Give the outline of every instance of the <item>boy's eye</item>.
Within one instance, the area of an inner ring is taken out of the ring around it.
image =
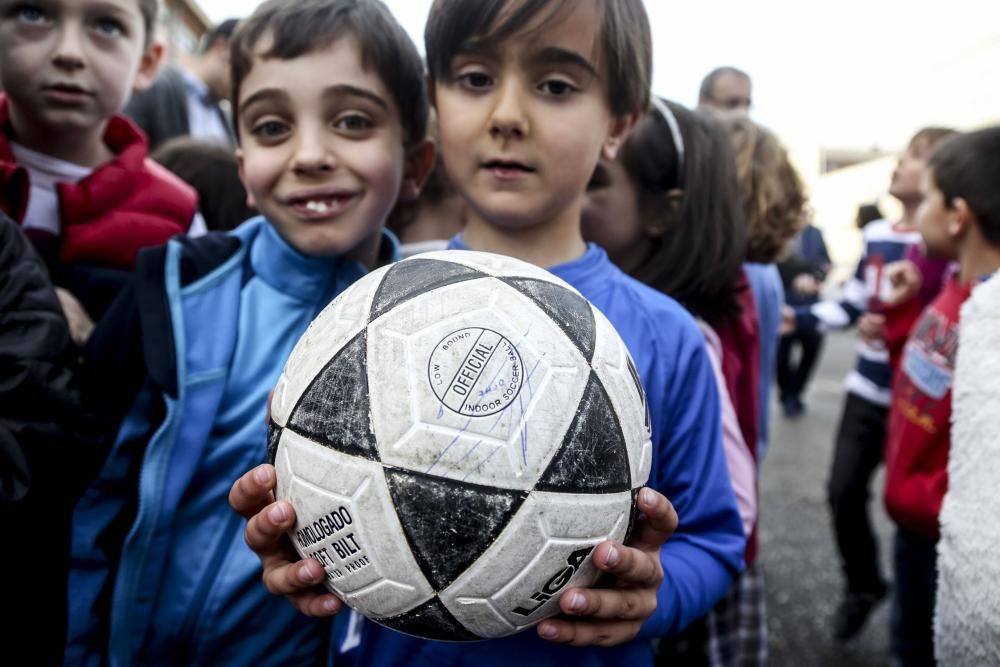
[[[281,122],[272,120],[259,123],[253,126],[251,133],[255,136],[262,139],[274,139],[283,136],[288,130],[287,124]]]
[[[13,16],[20,22],[29,25],[36,26],[46,24],[48,17],[44,10],[34,5],[25,4],[14,7]]]
[[[492,85],[493,81],[491,76],[483,72],[470,72],[458,76],[458,81],[465,87],[469,89],[482,89],[487,88]]]
[[[338,118],[335,122],[336,129],[345,130],[351,132],[361,132],[372,128],[374,123],[368,118],[359,114],[347,114]]]
[[[103,18],[97,20],[94,24],[94,30],[102,36],[112,38],[121,36],[125,33],[125,29],[121,22],[115,19],[109,18]]]
[[[558,97],[566,96],[578,90],[572,85],[565,81],[557,79],[553,79],[545,81],[540,85],[540,89],[546,94]]]

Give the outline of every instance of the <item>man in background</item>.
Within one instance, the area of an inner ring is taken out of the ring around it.
[[[201,38],[197,53],[182,58],[177,66],[165,66],[151,87],[134,95],[124,110],[142,129],[148,137],[151,151],[167,140],[180,136],[191,136],[197,139],[229,146],[235,145],[228,115],[221,104],[227,103],[230,90],[228,39],[238,23],[238,19],[226,19]]]
[[[731,66],[723,66],[712,70],[703,80],[700,88],[699,99],[699,108],[710,108],[720,112],[734,112],[747,114],[752,105],[752,83],[750,77],[746,72]]]

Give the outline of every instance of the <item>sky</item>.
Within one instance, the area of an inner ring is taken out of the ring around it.
[[[690,106],[696,105],[698,87],[704,74],[719,65],[734,65],[749,72],[754,83],[752,116],[793,143],[842,148],[898,149],[917,128],[931,123],[965,127],[1000,118],[1000,2],[993,0],[846,0],[819,2],[808,0],[645,0],[653,31],[654,53],[653,92]],[[422,52],[422,32],[430,0],[386,0]],[[246,15],[258,4],[258,0],[199,0],[202,7],[213,20]]]

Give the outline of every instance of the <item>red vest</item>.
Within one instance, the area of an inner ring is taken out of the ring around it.
[[[139,249],[163,244],[172,236],[186,232],[197,209],[197,194],[191,187],[169,172],[147,158],[147,140],[138,127],[122,115],[115,115],[108,122],[103,139],[115,156],[76,184],[60,183],[58,189],[62,233],[58,246],[58,263],[63,264],[90,264],[104,267],[133,270]],[[27,171],[16,163],[9,145],[10,128],[6,95],[0,93],[0,208],[21,224],[27,208],[30,191]]]

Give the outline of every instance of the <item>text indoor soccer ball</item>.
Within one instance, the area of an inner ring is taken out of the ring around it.
[[[651,458],[649,417],[639,376],[623,343],[606,318],[572,288],[546,271],[510,258],[479,252],[447,251],[420,255],[373,272],[344,292],[319,315],[296,346],[274,391],[268,453],[277,470],[277,496],[291,502],[298,516],[291,538],[301,556],[316,558],[326,569],[326,586],[357,611],[385,626],[425,638],[465,641],[510,635],[557,613],[559,593],[572,585],[590,586],[600,573],[590,560],[593,549],[604,540],[624,541],[635,518],[635,496],[648,477]]]

